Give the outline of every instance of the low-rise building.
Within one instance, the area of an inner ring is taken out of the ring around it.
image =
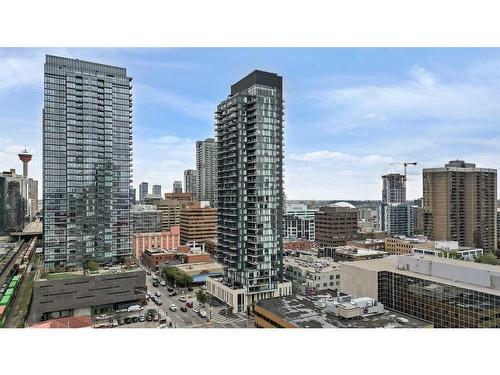
[[[191,193],[187,192],[173,192],[171,193],[165,193],[164,197],[165,197],[166,200],[185,201],[190,201],[192,200],[192,196]]]
[[[378,299],[386,307],[433,323],[436,328],[500,328],[500,267],[496,266],[446,258],[433,257],[418,255],[401,255],[366,261],[344,263],[340,265],[342,282],[341,287],[344,293],[367,296]]]
[[[400,255],[407,254],[411,254],[414,248],[417,247],[421,249],[430,249],[434,247],[434,242],[427,240],[426,236],[411,237],[407,237],[403,235],[385,237],[385,251],[391,254]]]
[[[340,295],[336,292],[329,290],[325,290],[320,293],[311,295],[303,295],[295,294],[274,298],[261,300],[256,303],[254,314],[256,327],[263,328],[428,328],[433,327],[431,323],[400,313],[385,309],[384,305],[372,298],[354,298],[350,296]]]
[[[353,246],[358,248],[362,248],[374,250],[378,250],[385,251],[385,240],[383,239],[377,239],[367,238],[369,239],[360,240],[348,241],[346,245],[349,246]]]
[[[158,270],[163,265],[167,264],[171,262],[176,261],[178,252],[175,250],[167,250],[159,248],[154,249],[145,249],[142,258],[142,263],[146,266],[152,270]]]
[[[434,245],[432,248],[415,246],[412,251],[415,254],[425,255],[449,258],[450,257],[459,259],[464,260],[473,261],[477,258],[483,255],[483,249],[479,248],[460,246],[457,241],[434,241]]]
[[[75,316],[93,316],[125,308],[131,305],[139,304],[145,299],[146,283],[146,272],[139,268],[127,269],[126,267],[117,266],[104,268],[93,272],[78,270],[69,272],[51,273],[39,273],[34,281],[32,301],[28,320],[31,324],[48,319]]]
[[[135,233],[133,236],[133,254],[136,259],[140,259],[145,249],[160,248],[169,250],[178,248],[180,244],[180,230],[179,225],[173,225],[169,230],[161,232],[151,233]]]
[[[353,246],[340,246],[336,247],[325,247],[319,249],[319,255],[322,257],[328,257],[333,258],[336,262],[343,261],[357,261],[371,259],[376,259],[384,257],[387,255],[387,252],[378,250],[373,250],[364,248],[360,248]]]
[[[224,281],[223,277],[215,276],[209,276],[206,281],[207,292],[216,298],[232,307],[234,312],[246,312],[248,307],[253,305],[253,303],[263,298],[271,298],[288,295],[292,294],[292,284],[290,281],[286,280],[279,282],[276,289],[259,293],[256,299],[255,294],[250,294],[243,288],[239,288]]]
[[[369,228],[360,228],[357,233],[357,237],[363,239],[384,239],[387,235],[385,231],[378,230]]]
[[[217,247],[217,238],[212,238],[214,239],[209,239],[204,242],[205,246],[205,251],[211,254],[213,254]]]
[[[295,240],[293,239],[285,238],[283,241],[283,249],[284,251],[297,250],[303,250],[310,249],[314,247],[314,242],[308,240],[300,239]]]
[[[283,215],[283,230],[284,236],[292,238],[303,239],[314,241],[315,239],[315,221],[314,214],[312,217],[296,216],[291,214]]]
[[[293,292],[303,294],[315,293],[325,289],[340,289],[340,265],[330,258],[320,258],[316,256],[301,254],[297,257],[287,256],[283,257],[284,273],[286,278],[292,282]]]
[[[223,269],[221,264],[215,262],[207,261],[208,262],[191,263],[177,264],[173,266],[183,272],[189,275],[193,278],[193,283],[198,284],[206,282],[207,278],[212,276],[217,277],[221,277],[223,273]]]

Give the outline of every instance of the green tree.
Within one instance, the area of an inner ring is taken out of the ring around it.
[[[247,305],[247,317],[249,318],[251,314],[251,309],[250,305]]]
[[[170,285],[173,285],[175,283],[176,279],[176,272],[177,270],[173,267],[164,267],[162,271],[163,277]]]
[[[87,269],[90,271],[97,271],[99,268],[99,266],[97,262],[91,259],[87,261]]]
[[[202,305],[204,305],[205,304],[207,300],[207,296],[205,292],[201,289],[199,289],[196,293],[196,298],[198,302]]]
[[[449,252],[447,257],[451,259],[461,259],[462,257],[460,253],[454,250],[450,251],[452,252]]]
[[[496,255],[491,252],[486,252],[484,253],[476,258],[475,257],[476,262],[487,264],[496,265],[498,265],[498,260],[496,256]]]

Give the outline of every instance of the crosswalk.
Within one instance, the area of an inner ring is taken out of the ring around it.
[[[227,325],[232,326],[236,328],[240,328],[244,326],[244,323],[248,321],[247,320],[245,316],[238,315],[231,317],[225,317],[227,316],[217,314],[216,316],[212,315],[211,323],[217,323],[223,325]]]

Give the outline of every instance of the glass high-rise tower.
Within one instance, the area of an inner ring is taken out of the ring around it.
[[[202,201],[209,201],[211,206],[215,208],[216,202],[216,144],[214,138],[208,138],[203,141],[196,141],[196,162],[198,177],[197,175],[198,193],[198,198]]]
[[[231,86],[231,95],[219,104],[216,111],[218,240],[216,260],[224,265],[224,283],[244,289],[247,295],[252,295],[251,300],[273,296],[283,278],[282,249],[283,244],[282,231],[283,196],[283,114],[282,77],[272,73],[256,70]]]
[[[47,267],[64,266],[80,266],[90,259],[103,263],[112,263],[120,257],[131,255],[130,185],[132,176],[132,107],[131,80],[124,68],[48,55],[44,67],[43,151],[44,260]]]

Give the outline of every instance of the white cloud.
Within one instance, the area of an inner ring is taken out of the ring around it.
[[[182,96],[175,93],[170,92],[164,88],[160,89],[143,84],[134,84],[135,95],[135,99],[141,103],[146,104],[153,104],[165,106],[178,111],[192,118],[202,120],[210,123],[214,123],[214,114],[216,107],[216,103],[205,100],[199,100]]]
[[[466,81],[444,83],[439,80],[436,75],[420,67],[415,67],[410,71],[407,79],[397,83],[382,85],[370,85],[330,89],[314,92],[314,96],[319,97],[321,107],[329,109],[323,122],[327,124],[332,124],[335,129],[344,128],[371,127],[376,126],[370,120],[376,118],[382,119],[378,114],[388,120],[388,125],[398,126],[402,120],[406,122],[424,119],[432,119],[442,121],[497,121],[500,117],[500,88],[493,83]]]
[[[345,163],[370,164],[386,164],[391,162],[394,160],[392,158],[386,157],[379,155],[374,154],[363,156],[359,156],[340,152],[332,151],[323,150],[319,151],[308,152],[301,154],[293,153],[290,155],[290,159],[298,161],[304,161],[308,162],[313,161],[322,161],[327,160]]]

